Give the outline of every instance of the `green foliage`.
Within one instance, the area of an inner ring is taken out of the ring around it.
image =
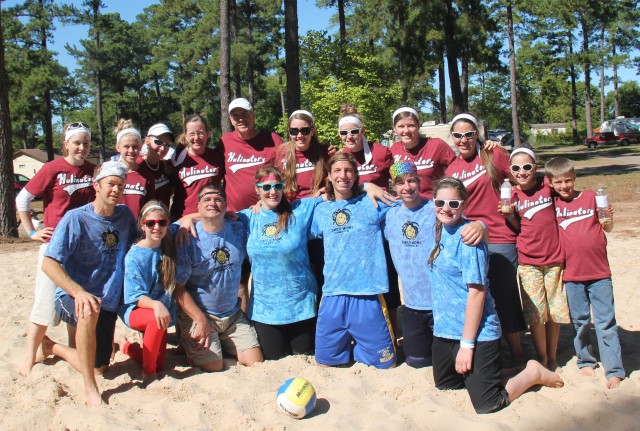
[[[333,40],[324,33],[310,32],[303,40],[301,46],[302,63],[306,65],[302,73],[302,106],[314,113],[319,141],[338,146],[342,145],[337,133],[337,126],[341,105],[346,104],[356,105],[359,112],[365,120],[365,126],[369,140],[380,140],[383,133],[391,128],[390,114],[401,102],[401,88],[398,82],[389,79],[392,71],[376,57],[365,52],[355,46],[345,45]]]

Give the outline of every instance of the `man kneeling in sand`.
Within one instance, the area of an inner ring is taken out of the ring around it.
[[[56,314],[62,320],[76,327],[76,348],[55,343],[47,337],[43,340],[43,351],[45,355],[54,354],[65,360],[83,375],[86,403],[93,406],[103,404],[94,374],[105,373],[110,362],[118,308],[123,289],[125,254],[137,235],[135,218],[127,206],[117,205],[122,196],[127,167],[119,162],[106,162],[97,170],[93,185],[96,191],[96,196],[93,202],[65,214],[53,235],[46,251],[42,268],[45,274],[58,286],[55,297]]]
[[[216,184],[207,184],[201,188],[198,194],[198,208],[202,220],[195,224],[196,237],[176,249],[176,287],[173,295],[179,306],[178,319],[181,330],[181,341],[190,362],[208,372],[220,371],[223,367],[222,349],[236,357],[241,364],[248,366],[264,360],[255,330],[240,307],[238,292],[242,266],[246,253],[246,229],[240,221],[225,221],[226,199],[223,189]]]

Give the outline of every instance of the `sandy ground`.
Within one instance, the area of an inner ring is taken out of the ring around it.
[[[612,265],[620,336],[625,366],[629,376],[617,390],[606,390],[601,368],[596,379],[583,377],[578,372],[571,342],[572,328],[563,327],[559,353],[562,378],[567,382],[563,389],[541,388],[525,394],[506,409],[496,414],[481,416],[475,414],[465,391],[440,392],[434,388],[431,368],[416,370],[404,364],[392,370],[381,371],[358,364],[342,369],[324,369],[315,365],[312,357],[298,356],[245,368],[229,360],[223,373],[203,374],[186,366],[185,358],[177,354],[175,345],[169,345],[167,375],[144,390],[140,385],[141,370],[138,365],[119,352],[109,372],[98,381],[108,405],[100,408],[87,408],[82,405],[82,382],[80,376],[64,362],[53,358],[36,365],[28,378],[20,377],[14,370],[23,356],[28,318],[32,301],[37,245],[29,243],[0,244],[0,291],[5,299],[0,308],[0,429],[144,429],[245,429],[249,430],[336,429],[396,430],[400,429],[445,430],[471,429],[478,430],[639,430],[640,426],[640,305],[640,239],[629,239],[627,235],[610,233],[609,252]],[[313,382],[320,400],[312,417],[297,421],[278,412],[275,402],[276,391],[283,380],[299,375]],[[64,328],[50,328],[49,335],[56,340],[66,340]],[[133,337],[134,333],[119,322],[117,332]],[[533,356],[533,349],[528,334],[525,338],[525,351]]]

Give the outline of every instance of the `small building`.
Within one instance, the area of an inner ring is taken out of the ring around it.
[[[542,135],[563,134],[567,132],[567,123],[542,123],[540,124],[531,124],[530,128],[531,132],[531,137],[534,137],[538,135]]]
[[[24,175],[30,179],[35,175],[48,160],[46,151],[35,149],[21,149],[13,153],[13,163],[14,173]],[[55,159],[61,157],[60,155],[55,155]]]

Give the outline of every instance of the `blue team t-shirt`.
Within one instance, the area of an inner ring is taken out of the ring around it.
[[[389,243],[392,260],[402,282],[404,305],[409,308],[417,310],[432,310],[431,290],[428,273],[427,260],[435,244],[435,215],[433,202],[425,200],[422,204],[414,208],[408,208],[404,205],[391,207],[386,214],[384,225],[384,234]]]
[[[123,288],[125,255],[138,233],[136,220],[128,207],[124,205],[117,205],[112,216],[104,217],[95,213],[92,202],[66,213],[56,228],[44,255],[59,262],[72,280],[79,284],[83,289],[101,299],[101,308],[107,311],[116,312],[120,304]],[[56,299],[68,294],[58,286],[55,295]]]
[[[326,201],[319,204],[315,208],[310,236],[323,239],[325,261],[323,295],[374,295],[388,292],[388,277],[380,224],[389,208],[381,203],[377,209],[365,193],[351,199],[336,201]]]
[[[186,289],[191,295],[198,306],[207,313],[219,317],[226,317],[236,312],[239,308],[238,290],[241,274],[241,266],[246,254],[246,234],[244,224],[239,221],[232,221],[226,220],[223,229],[219,232],[209,233],[204,230],[201,222],[197,222],[195,226],[197,238],[190,238],[190,244],[184,244],[176,249],[176,284],[186,284]]]
[[[131,327],[129,319],[131,312],[137,307],[137,303],[141,297],[146,296],[153,300],[158,300],[165,306],[171,315],[171,327],[175,322],[175,307],[173,298],[162,287],[159,270],[161,267],[163,256],[160,247],[154,248],[145,248],[134,244],[126,255],[125,262],[124,295],[123,304],[120,309],[120,315],[127,326]]]
[[[248,315],[253,321],[274,325],[288,324],[312,318],[316,315],[317,282],[310,267],[307,245],[308,232],[316,205],[323,201],[321,197],[298,200],[291,203],[292,211],[287,229],[275,234],[278,222],[278,216],[274,211],[263,209],[256,215],[250,208],[239,213],[241,218],[247,225],[248,233],[247,250],[252,266],[252,287],[248,304]]]
[[[454,226],[443,226],[440,244],[441,248],[440,252],[429,271],[432,293],[434,324],[434,335],[443,338],[458,340],[462,337],[469,289],[467,284],[477,284],[484,285],[486,289],[483,311],[476,338],[477,341],[492,341],[500,338],[501,334],[500,324],[495,310],[494,301],[489,291],[487,274],[488,270],[488,249],[484,241],[476,246],[465,245],[460,235],[460,231],[467,222]]]

